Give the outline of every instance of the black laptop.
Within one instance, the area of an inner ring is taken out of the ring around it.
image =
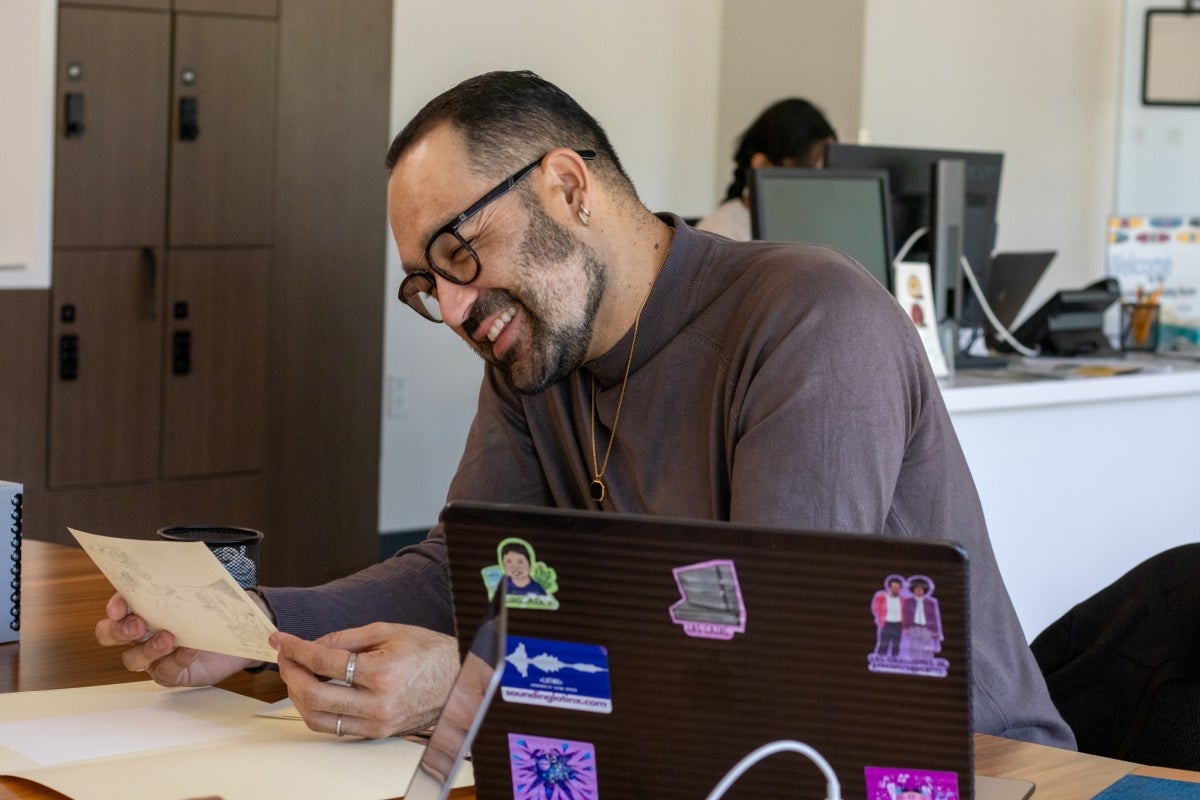
[[[1034,786],[1027,782],[973,777],[966,554],[956,543],[776,529],[714,522],[466,503],[448,505],[444,513],[460,642],[473,642],[480,621],[502,592],[507,613],[506,646],[498,692],[482,697],[471,759],[479,798],[586,800],[604,797],[704,798],[752,751],[780,750],[748,768],[723,796],[731,798],[824,797],[829,776],[815,761],[825,761],[846,798],[944,800],[1028,797]],[[814,760],[786,742],[813,749]]]

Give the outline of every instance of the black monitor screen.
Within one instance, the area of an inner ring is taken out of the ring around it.
[[[962,160],[965,164],[965,191],[963,253],[985,292],[996,236],[996,219],[1003,155],[997,152],[942,150],[834,143],[828,149],[826,164],[831,168],[842,170],[887,170],[891,192],[892,228],[894,253],[918,228],[931,226],[930,212],[934,165],[941,159]],[[963,295],[963,324],[972,328],[983,324],[982,312],[969,291]],[[904,260],[929,261],[929,238],[925,237],[916,243]]]
[[[754,170],[750,176],[751,223],[754,239],[825,244],[841,250],[859,262],[886,287],[891,288],[891,246],[887,174],[881,171],[845,171],[773,167]]]

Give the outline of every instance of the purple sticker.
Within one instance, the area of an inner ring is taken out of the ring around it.
[[[866,766],[864,770],[866,783],[867,800],[959,800],[957,774],[952,772]]]
[[[875,648],[868,656],[869,669],[874,672],[942,677],[947,676],[949,661],[934,654],[940,652],[943,639],[939,603],[933,595],[935,583],[926,575],[914,575],[907,578],[894,574],[885,578],[883,588],[876,592],[871,602],[871,612],[875,622],[876,634]]]
[[[692,637],[727,640],[746,629],[746,611],[732,560],[713,560],[676,568],[673,571],[682,599],[670,607],[669,611],[673,622],[682,626],[686,634]]]
[[[594,746],[589,743],[509,733],[508,737],[513,784],[513,800],[595,800],[599,799]]]

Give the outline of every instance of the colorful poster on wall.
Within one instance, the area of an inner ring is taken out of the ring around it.
[[[1110,217],[1107,253],[1107,273],[1120,281],[1123,303],[1140,303],[1151,297],[1160,307],[1159,349],[1175,350],[1200,348],[1200,215]]]

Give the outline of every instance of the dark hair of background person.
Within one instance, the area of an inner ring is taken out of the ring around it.
[[[637,199],[636,191],[601,125],[564,91],[530,71],[494,71],[465,80],[427,103],[391,143],[385,162],[389,174],[406,149],[438,125],[449,122],[463,134],[468,151],[471,171],[485,177],[500,176],[557,147],[594,150],[598,156],[591,166],[609,182],[622,187],[632,198]]]
[[[755,153],[763,153],[773,165],[782,166],[787,159],[804,162],[812,149],[828,139],[837,140],[836,133],[821,111],[809,101],[798,98],[789,98],[777,102],[764,110],[742,135],[734,156],[735,165],[733,180],[727,189],[725,201],[742,197],[746,187],[750,161]]]

